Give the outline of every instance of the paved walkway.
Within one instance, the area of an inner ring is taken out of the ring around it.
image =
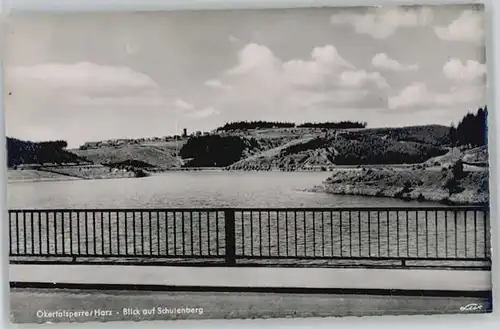
[[[14,289],[10,295],[12,322],[47,322],[130,320],[210,319],[239,318],[315,317],[420,314],[466,313],[483,312],[487,311],[490,305],[487,298],[458,297],[384,296],[350,295],[333,295],[232,293],[170,292],[78,291],[26,289]],[[60,310],[93,312],[73,317],[55,317],[49,313],[40,313],[40,311],[52,312]],[[464,311],[460,309],[469,304],[476,304],[479,309]],[[132,314],[125,309],[136,309],[140,314]],[[179,308],[181,312],[172,312]],[[189,308],[189,312],[182,312]],[[144,310],[149,313],[143,315]]]
[[[238,267],[229,268],[225,267],[188,267],[95,265],[40,265],[10,265],[10,282],[26,282],[94,285],[137,285],[141,284],[163,286],[201,286],[218,287],[309,288],[342,289],[380,289],[462,291],[491,291],[491,271],[467,270],[407,269],[366,269],[352,268],[348,269],[334,268],[298,268],[260,267],[256,268]]]

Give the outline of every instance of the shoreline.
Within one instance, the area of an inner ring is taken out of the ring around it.
[[[367,189],[357,189],[352,192],[333,192],[318,186],[310,189],[307,189],[303,191],[314,193],[323,193],[336,195],[353,196],[372,198],[381,198],[394,199],[411,202],[411,201],[424,202],[431,202],[445,206],[488,206],[490,201],[476,201],[472,199],[470,201],[459,199],[449,198],[448,196],[438,197],[432,197],[436,195],[434,190],[421,190],[419,194],[410,194],[403,196],[396,196],[391,192],[386,193],[377,189],[373,190]]]
[[[7,173],[7,183],[14,183],[39,182],[56,181],[94,180],[107,179],[136,178],[140,178],[135,171],[127,170],[120,170],[107,167],[103,165],[62,165],[60,166],[40,166],[35,168],[17,169],[8,168]]]
[[[350,171],[338,171],[322,183],[308,190],[309,192],[328,193],[327,194],[393,198],[406,201],[434,202],[446,205],[489,205],[489,197],[488,182],[489,176],[488,171],[472,171],[464,172],[463,177],[457,178],[449,171],[434,171],[422,169],[416,170],[398,170],[385,169],[373,170],[369,169],[356,172]]]

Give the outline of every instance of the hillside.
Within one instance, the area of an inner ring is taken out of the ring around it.
[[[320,149],[316,150],[316,148],[308,149],[308,145],[314,144],[319,138],[307,136],[295,139],[275,147],[254,154],[239,161],[229,166],[229,170],[255,170],[286,169],[293,170],[303,168],[309,165],[332,165],[330,150]]]
[[[450,127],[436,125],[395,128],[358,128],[340,129],[326,128],[319,124],[300,126],[290,126],[290,124],[268,123],[279,127],[252,128],[259,122],[245,125],[238,123],[229,124],[211,133],[195,136],[180,138],[176,141],[171,139],[152,141],[136,140],[112,144],[100,143],[95,147],[85,147],[71,151],[77,155],[94,163],[115,166],[121,163],[129,162],[140,163],[140,167],[150,171],[161,171],[185,167],[221,167],[231,170],[302,170],[317,167],[329,167],[338,165],[401,164],[422,163],[430,158],[446,154],[450,143],[449,134]]]
[[[438,146],[449,145],[450,143],[450,127],[439,125],[426,125],[422,126],[414,126],[391,128],[370,128],[359,130],[353,130],[347,133],[349,135],[354,137],[359,136],[367,136],[365,135],[376,136],[385,139],[389,139],[401,142],[414,142]]]
[[[245,135],[241,134],[230,136],[226,136],[215,135],[190,138],[181,150],[180,155],[185,161],[184,167],[229,167],[241,161],[251,161],[255,159],[272,155],[289,143],[296,141],[300,137],[276,133],[268,131],[268,135],[257,133],[248,132]]]
[[[397,128],[368,128],[334,129],[311,127],[294,127],[239,129],[217,133],[181,138],[177,140],[137,141],[110,145],[104,143],[94,147],[84,147],[67,151],[61,148],[8,139],[9,151],[9,166],[24,163],[90,163],[122,168],[127,167],[137,167],[151,172],[162,171],[184,167],[221,167],[231,170],[303,170],[321,167],[327,168],[342,165],[376,165],[421,163],[433,158],[446,156],[450,149],[449,127],[434,125]]]
[[[254,131],[237,130],[202,136],[194,136],[176,141],[134,141],[128,144],[114,145],[101,145],[97,147],[86,147],[70,151],[97,164],[104,164],[114,166],[125,162],[140,163],[139,167],[152,171],[160,171],[184,167],[198,167],[227,166],[239,160],[281,145],[289,141],[300,137],[300,133],[289,131],[285,129],[258,129]]]
[[[432,158],[426,161],[425,164],[431,166],[435,166],[448,167],[457,161],[462,160],[466,164],[471,164],[479,166],[484,167],[488,166],[488,151],[486,146],[479,147],[468,149],[453,148],[449,150],[446,154]]]
[[[433,157],[444,155],[448,152],[449,139],[448,135],[449,127],[432,125],[400,128],[360,129],[338,130],[324,129],[306,130],[294,138],[276,147],[240,160],[228,167],[232,170],[270,170],[274,169],[287,170],[305,169],[313,167],[329,167],[339,165],[372,165],[421,163]]]
[[[488,165],[486,148],[487,108],[466,114],[457,126],[429,125],[386,128],[366,128],[366,123],[345,121],[337,122],[313,122],[298,124],[287,122],[249,121],[230,122],[210,132],[197,131],[190,136],[184,135],[131,139],[116,139],[104,141],[88,142],[77,149],[66,151],[66,141],[53,141],[38,143],[27,142],[7,137],[8,161],[9,167],[25,164],[96,164],[122,170],[157,171],[185,168],[217,167],[232,170],[310,170],[316,167],[327,170],[337,166],[386,165],[402,165],[421,164],[427,166],[442,167],[455,161],[459,158],[467,165],[484,167]]]
[[[121,170],[98,164],[93,164],[87,159],[65,149],[67,143],[64,141],[32,142],[19,140],[14,138],[7,137],[7,147],[8,181],[12,183],[16,182],[37,181],[69,180],[80,179],[99,179],[133,177],[143,177],[147,175],[146,172],[132,168],[124,168]]]
[[[145,166],[159,170],[166,170],[180,166],[181,162],[175,155],[175,146],[172,147],[171,143],[150,143],[146,144],[133,144],[117,146],[108,146],[96,148],[90,148],[82,150],[78,149],[70,150],[79,156],[87,159],[96,164],[103,164],[112,165],[129,161],[140,161]],[[178,144],[182,146],[182,143]]]

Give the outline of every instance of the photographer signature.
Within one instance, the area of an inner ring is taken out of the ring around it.
[[[477,311],[482,310],[483,306],[479,304],[472,303],[464,306],[460,307],[460,311]]]

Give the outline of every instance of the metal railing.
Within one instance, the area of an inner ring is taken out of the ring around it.
[[[160,264],[177,262],[231,266],[252,262],[267,266],[279,264],[312,266],[319,264],[354,264],[383,261],[404,266],[413,261],[442,263],[451,262],[468,266],[474,262],[490,263],[489,211],[484,207],[421,207],[417,208],[360,208],[234,209],[83,209],[9,210],[10,261],[23,262],[68,258],[72,261],[119,260],[161,260]]]

